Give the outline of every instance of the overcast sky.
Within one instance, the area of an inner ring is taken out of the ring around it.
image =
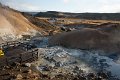
[[[120,0],[0,0],[0,2],[11,7],[12,8],[22,11],[34,11],[32,12],[36,11],[34,12],[39,11],[57,11],[72,12],[81,12],[79,13],[86,12],[100,12],[111,13],[120,12]]]

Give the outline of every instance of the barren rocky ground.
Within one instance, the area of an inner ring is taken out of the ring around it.
[[[120,23],[119,21],[107,20],[88,20],[72,18],[55,18],[55,20],[54,20],[50,18],[35,16],[28,15],[27,13],[22,13],[5,6],[0,5],[0,43],[17,40],[20,38],[22,41],[22,35],[30,35],[30,40],[29,45],[31,44],[37,46],[35,47],[39,50],[38,54],[39,53],[37,61],[35,61],[31,59],[26,62],[21,63],[13,62],[15,63],[9,66],[4,66],[4,67],[0,69],[0,79],[3,80],[120,80],[120,54],[119,56],[120,50],[119,51],[120,45]],[[26,52],[28,51],[22,48],[27,46],[27,44],[23,45],[25,46],[13,47],[5,50],[7,50],[4,56],[8,57],[22,53]],[[31,51],[31,49],[33,48],[29,47]],[[28,56],[24,57],[27,58]]]

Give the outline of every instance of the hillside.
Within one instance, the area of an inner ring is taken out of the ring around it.
[[[30,23],[20,12],[13,10],[8,7],[4,6],[1,5],[0,8],[0,19],[1,17],[0,24],[0,36],[5,40],[10,39],[8,40],[14,39],[17,37],[15,36],[19,36],[17,38],[19,37],[24,34],[28,34],[35,35],[37,31],[36,28],[36,26]]]
[[[54,12],[49,11],[47,12],[41,12],[36,14],[35,16],[38,17],[56,17],[61,18],[59,17],[64,17],[64,14],[63,16],[58,14],[60,13],[58,12],[52,11]]]
[[[89,50],[104,50],[106,52],[120,52],[119,47],[120,49],[119,41],[120,43],[120,31],[119,33],[120,29],[120,24],[106,23],[104,24],[98,25],[95,27],[84,28],[82,29],[69,32],[67,32],[57,35],[53,36],[49,41],[49,44],[52,45],[59,45],[70,48],[75,48]]]
[[[3,40],[8,40],[6,41],[10,40],[14,40],[18,38],[19,38],[23,37],[20,35],[33,35],[33,36],[37,34],[38,33],[42,35],[48,35],[49,33],[49,31],[45,30],[47,26],[48,28],[49,26],[49,30],[53,30],[54,29],[52,25],[46,21],[42,20],[38,20],[38,19],[34,17],[34,18],[29,15],[26,16],[24,15],[20,12],[12,9],[6,6],[3,6],[1,3],[0,5],[0,20],[1,18],[0,23],[0,35]]]
[[[46,12],[41,12],[36,14],[35,16],[40,17],[49,17],[62,18],[76,18],[83,19],[96,20],[120,20],[120,13],[76,13],[62,12],[52,11],[48,11]]]
[[[120,13],[81,13],[76,16],[74,17],[84,19],[97,20],[120,20]]]
[[[34,16],[24,12],[22,12],[22,15],[24,15],[24,17],[28,19],[31,23],[35,25],[39,28],[41,28],[44,32],[45,35],[49,35],[49,32],[52,32],[54,34],[59,33],[60,29],[60,28],[55,25],[51,24],[48,20],[41,19],[37,17],[34,17]]]

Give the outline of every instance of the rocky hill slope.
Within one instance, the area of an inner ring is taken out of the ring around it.
[[[43,32],[44,30],[43,34],[45,35],[49,35],[50,31],[51,32],[54,34],[55,34],[60,32],[60,28],[53,24],[52,24],[47,20],[41,19],[37,17],[35,17],[32,15],[28,13],[24,12],[22,12],[22,15],[24,15],[24,17],[28,19],[31,23],[37,26],[37,27],[42,29]]]
[[[14,39],[17,35],[19,38],[20,35],[27,34],[34,34],[38,31],[36,31],[36,26],[30,23],[20,12],[13,10],[8,7],[4,6],[1,5],[0,8],[0,20],[1,18],[0,23],[0,36],[4,39],[5,38],[10,39]]]
[[[0,36],[2,40],[13,40],[21,37],[21,35],[34,35],[38,34],[38,33],[42,35],[49,34],[49,31],[44,29],[46,29],[46,27],[49,27],[49,30],[53,30],[56,28],[49,23],[49,22],[42,20],[38,20],[37,18],[33,17],[32,17],[29,15],[27,15],[27,17],[20,12],[12,9],[8,7],[1,4],[0,5]]]

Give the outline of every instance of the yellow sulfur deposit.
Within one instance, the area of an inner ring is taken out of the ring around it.
[[[4,52],[0,49],[0,56],[4,56]]]

